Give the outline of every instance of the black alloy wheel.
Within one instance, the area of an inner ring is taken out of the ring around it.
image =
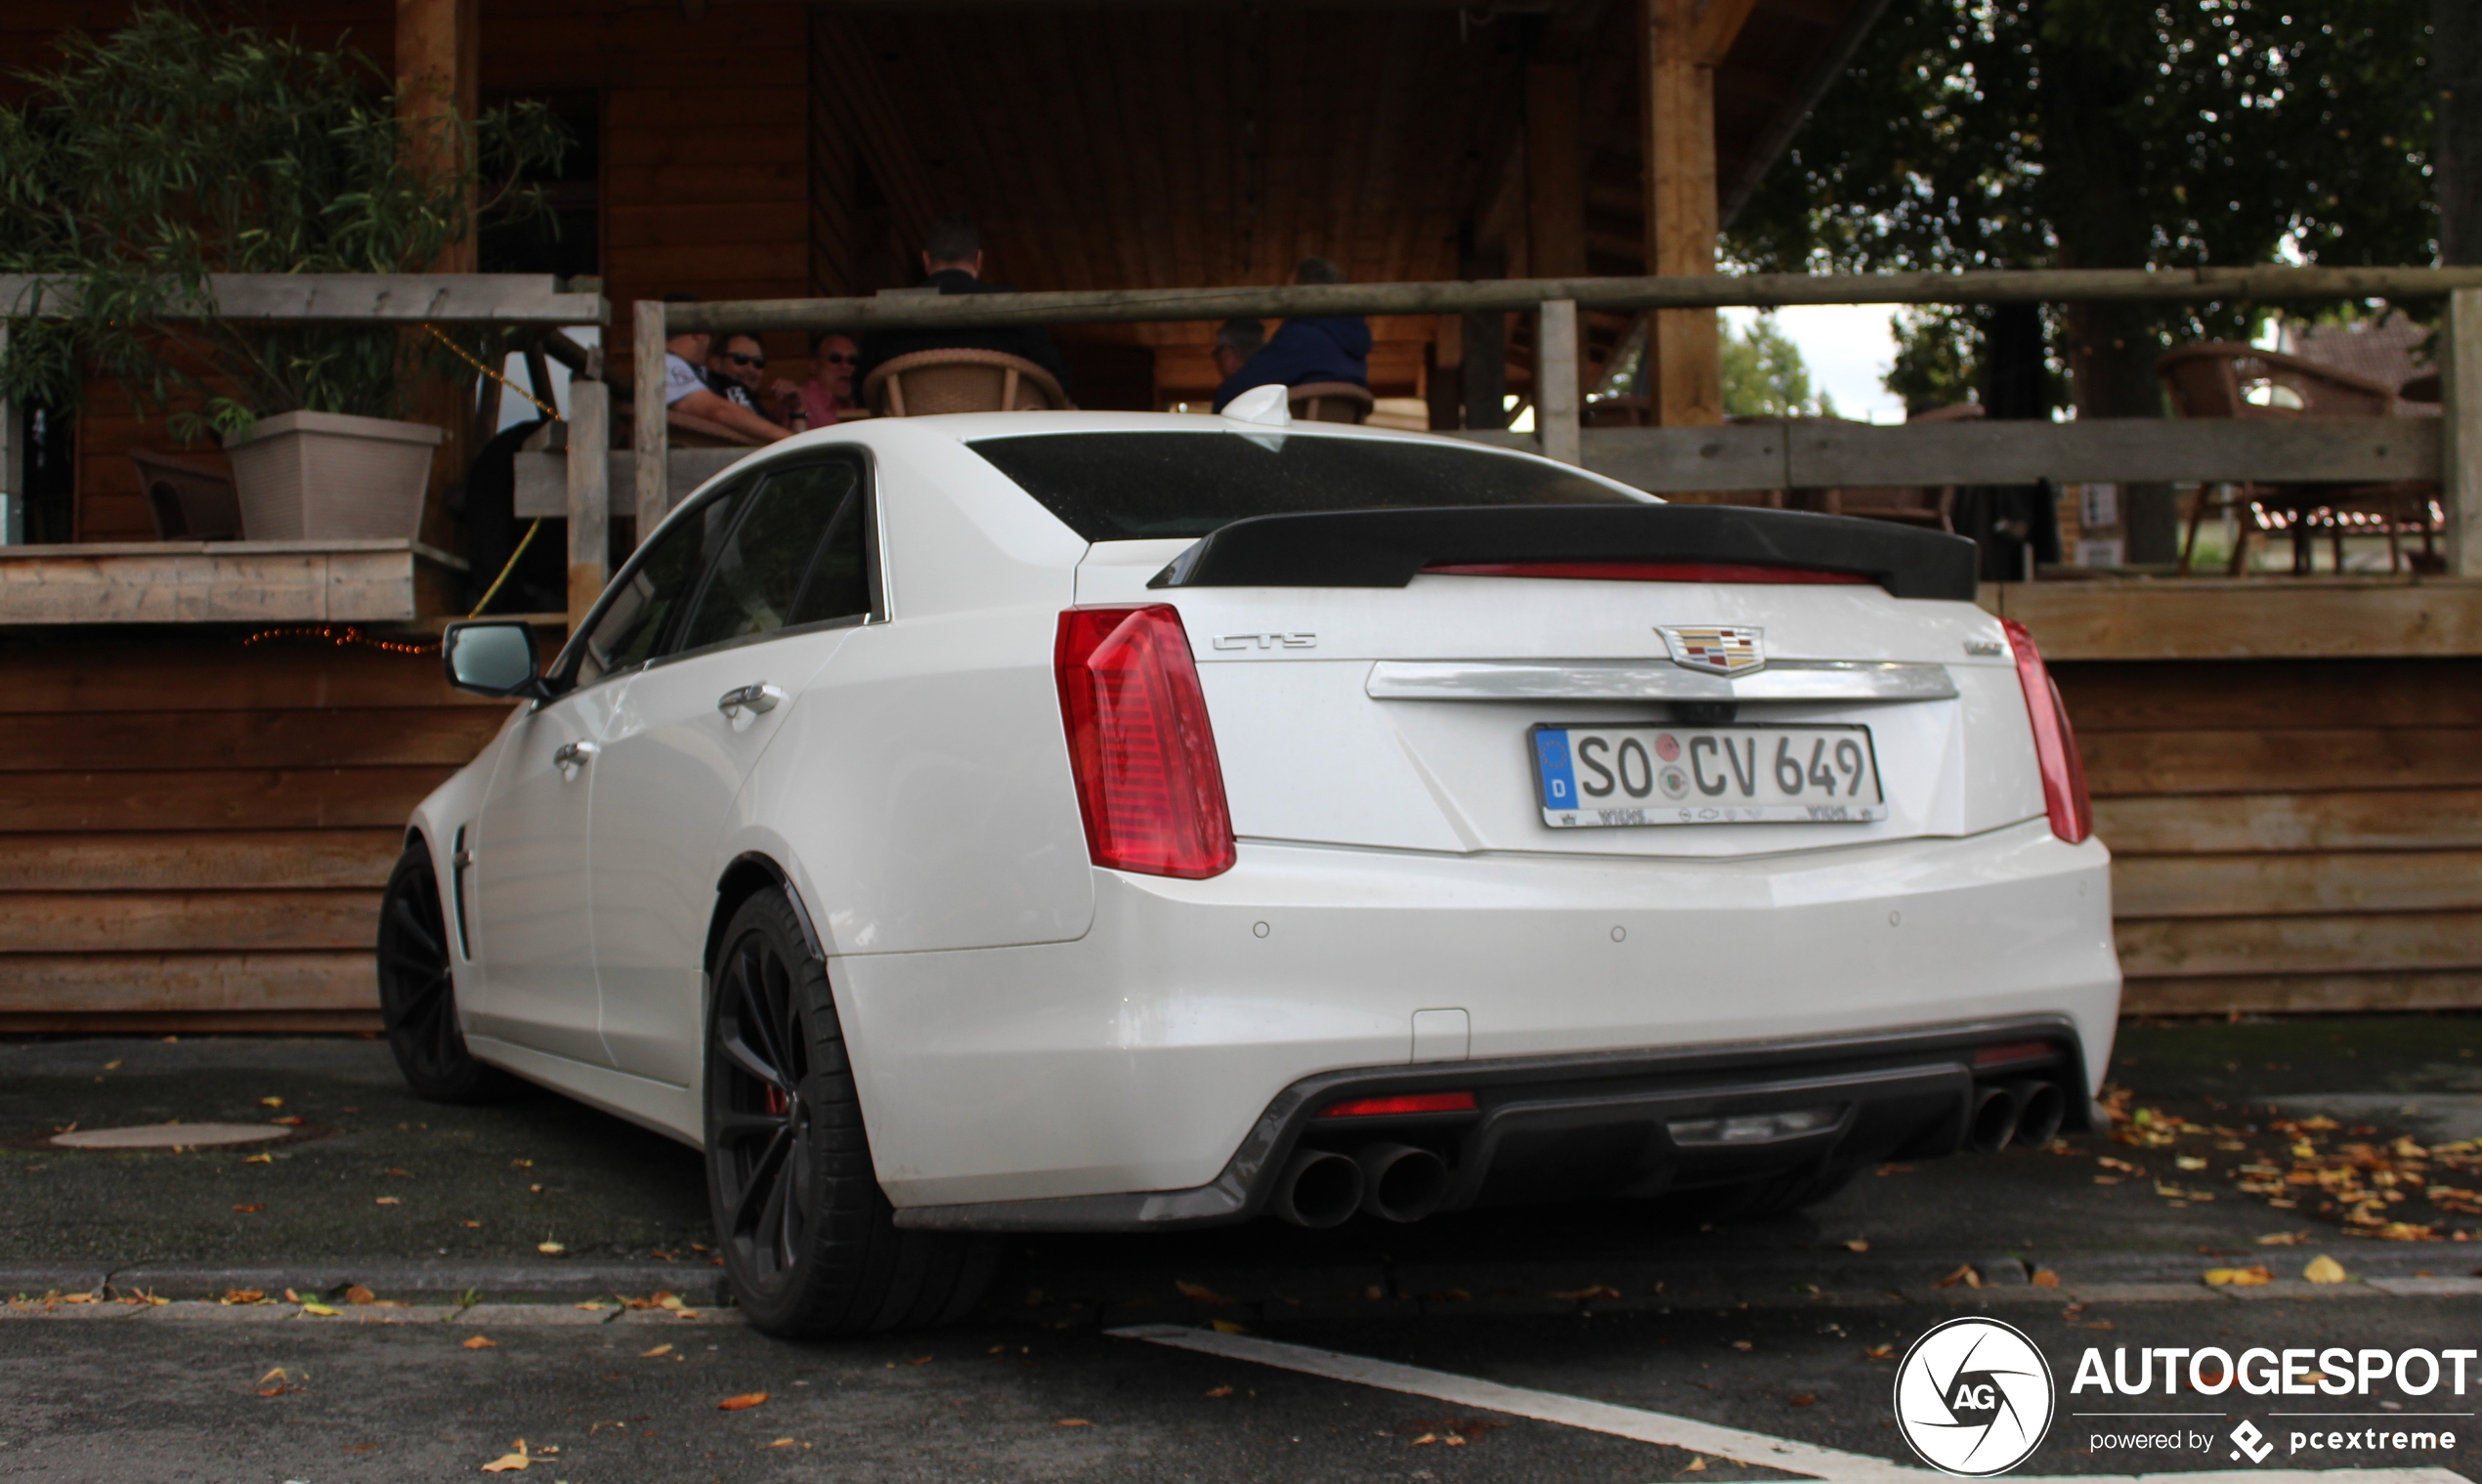
[[[481,1103],[506,1094],[515,1084],[507,1075],[474,1059],[466,1045],[457,1017],[452,971],[437,875],[427,846],[418,839],[408,845],[392,871],[384,894],[376,946],[381,1008],[388,1043],[412,1091],[428,1100],[446,1103]]]
[[[874,1173],[865,1125],[826,969],[781,888],[755,894],[737,911],[723,937],[712,974],[706,1061],[706,1149],[711,1211],[734,1295],[757,1329],[787,1337],[850,1334],[953,1321],[970,1311],[986,1287],[999,1251],[997,1237],[899,1229]]]

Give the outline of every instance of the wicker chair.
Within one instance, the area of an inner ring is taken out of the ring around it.
[[[2188,523],[2178,571],[2189,572],[2202,524],[2210,510],[2239,514],[2229,572],[2243,572],[2251,531],[2290,534],[2295,573],[2310,572],[2312,543],[2322,530],[2331,538],[2335,568],[2343,569],[2342,541],[2347,534],[2380,534],[2388,540],[2391,571],[2405,561],[2400,537],[2418,533],[2424,546],[2417,567],[2436,566],[2435,542],[2441,527],[2436,486],[2421,481],[2366,486],[2328,484],[2209,486],[2201,489]],[[2174,349],[2157,360],[2157,369],[2178,417],[2277,421],[2304,417],[2385,417],[2399,414],[2397,390],[2314,361],[2236,342],[2204,342]]]
[[[1328,381],[1299,384],[1288,390],[1289,414],[1297,421],[1331,422],[1359,424],[1365,421],[1375,405],[1375,396],[1367,387],[1352,383]]]
[[[138,473],[148,509],[159,539],[203,541],[240,539],[245,533],[235,485],[229,473],[133,448],[128,454]]]
[[[862,401],[877,416],[906,416],[972,412],[1069,409],[1072,405],[1052,374],[1030,360],[1001,352],[959,348],[928,350],[896,357],[873,368],[865,382]]]

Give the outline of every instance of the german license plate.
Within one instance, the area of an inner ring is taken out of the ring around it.
[[[1863,726],[1757,724],[1709,726],[1654,724],[1584,725],[1539,724],[1530,733],[1538,794],[1546,825],[1561,828],[1629,826],[1764,823],[1868,823],[1887,818],[1869,730]]]

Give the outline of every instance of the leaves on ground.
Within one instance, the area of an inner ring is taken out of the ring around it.
[[[566,1249],[564,1245],[556,1241],[547,1240],[536,1244],[536,1251],[547,1255],[555,1255],[565,1252]]]
[[[247,1204],[236,1204],[232,1208],[235,1213],[255,1213],[265,1209],[262,1203],[249,1203]]]
[[[656,1358],[671,1353],[675,1347],[670,1343],[666,1342],[655,1346],[641,1353],[639,1358]]]
[[[739,1394],[724,1399],[717,1404],[718,1411],[740,1411],[756,1407],[766,1402],[769,1398],[769,1393],[762,1391]]]
[[[1984,1286],[1981,1276],[1970,1264],[1960,1264],[1957,1268],[1936,1282],[1935,1287],[1943,1290],[1954,1287],[1961,1283],[1969,1289],[1978,1290]]]
[[[1869,1358],[1875,1360],[1888,1360],[1894,1358],[1895,1350],[1892,1344],[1865,1347],[1863,1353]]]
[[[512,1451],[481,1466],[480,1471],[496,1473],[500,1472],[528,1470],[534,1461],[529,1454],[525,1440],[520,1438],[513,1441]]]
[[[325,1303],[315,1301],[303,1301],[300,1306],[303,1313],[325,1317],[336,1317],[342,1314],[341,1310]]]
[[[1576,1301],[1586,1301],[1602,1299],[1620,1299],[1623,1292],[1605,1285],[1597,1284],[1570,1291],[1554,1291],[1548,1295],[1557,1299]]]
[[[1209,1398],[1221,1398],[1233,1395],[1235,1388],[1229,1384],[1218,1386],[1209,1390],[1204,1394]]]
[[[1214,1306],[1230,1305],[1236,1303],[1237,1299],[1220,1293],[1205,1285],[1182,1280],[1176,1280],[1175,1287],[1185,1297],[1197,1303]]]
[[[263,1398],[273,1398],[298,1388],[287,1383],[292,1379],[284,1367],[275,1367],[261,1377],[255,1384],[256,1393]]]
[[[2343,1266],[2330,1255],[2320,1254],[2305,1266],[2303,1277],[2313,1284],[2335,1284],[2347,1281],[2348,1275]]]
[[[1212,1322],[1212,1327],[1217,1333],[1230,1335],[1245,1335],[1250,1333],[1247,1327],[1230,1320],[1219,1319]]]
[[[2272,1272],[2263,1264],[2247,1267],[2222,1267],[2210,1269],[2204,1274],[2204,1281],[2208,1286],[2251,1287],[2268,1285],[2274,1281]]]
[[[461,1342],[461,1347],[468,1350],[480,1350],[497,1348],[496,1342],[482,1335],[476,1334]]]
[[[382,1196],[374,1199],[374,1204],[380,1206],[401,1206],[405,1203],[400,1198],[389,1196]]]
[[[1065,1418],[1056,1420],[1055,1425],[1061,1427],[1082,1427],[1093,1425],[1089,1420],[1078,1418]]]
[[[2033,1287],[2057,1290],[2061,1285],[2061,1281],[2056,1271],[2047,1267],[2036,1267],[2031,1276],[2030,1281]]]
[[[1869,1251],[1870,1245],[1866,1239],[1857,1237],[1845,1241],[1843,1245],[1851,1251],[1859,1254]]]

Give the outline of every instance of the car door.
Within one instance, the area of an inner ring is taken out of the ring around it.
[[[773,467],[720,538],[668,653],[635,675],[596,767],[590,868],[603,1037],[620,1070],[676,1085],[692,1082],[700,1056],[706,940],[736,796],[809,678],[873,608],[874,544],[866,471],[856,457],[830,455]]]
[[[506,742],[475,832],[472,904],[482,973],[479,993],[463,1005],[469,1031],[573,1060],[608,1066],[594,955],[588,866],[592,780],[636,672],[679,623],[682,609],[706,570],[709,528],[730,522],[753,483],[746,481],[703,501],[704,515],[674,523],[626,566],[552,671],[556,695],[520,717]]]

